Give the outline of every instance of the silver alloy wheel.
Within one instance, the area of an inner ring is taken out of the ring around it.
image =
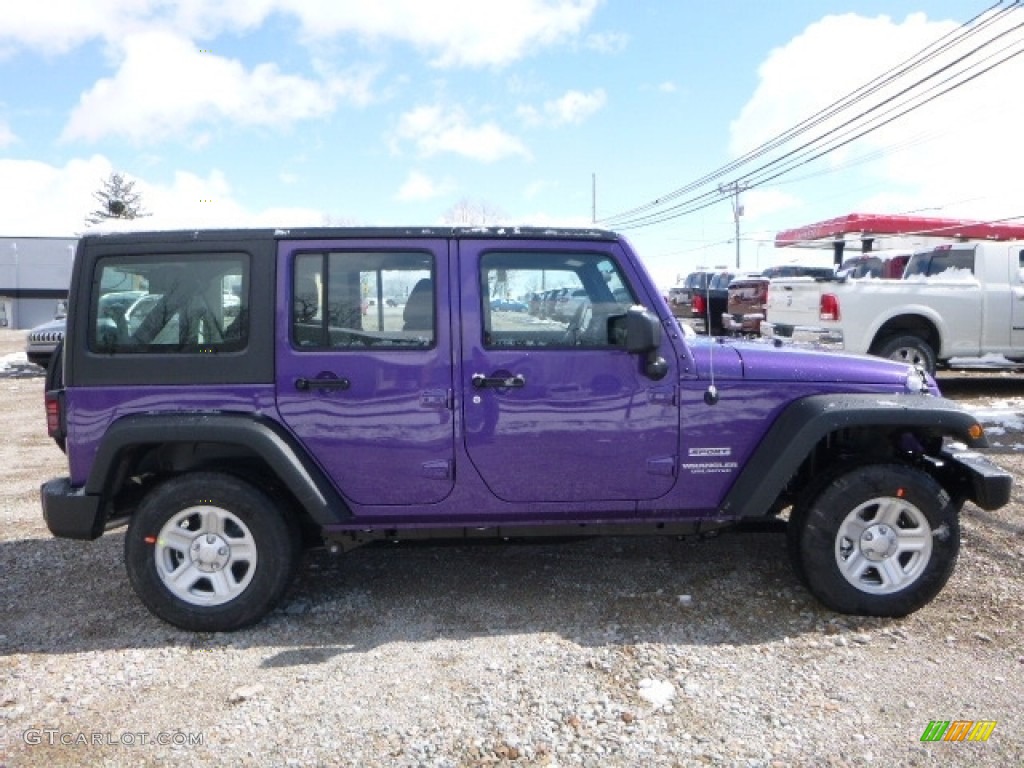
[[[850,512],[839,527],[835,542],[835,555],[837,566],[846,580],[860,591],[878,595],[892,594],[906,588],[919,578],[930,561],[932,552],[932,532],[927,519],[920,509],[903,498],[893,497],[879,497],[863,503]]]
[[[915,366],[927,367],[929,362],[921,352],[921,350],[912,344],[902,345],[890,351],[887,359],[889,359]]]
[[[157,573],[164,584],[178,599],[195,606],[213,606],[225,604],[239,596],[249,585],[255,573],[258,559],[257,546],[250,530],[240,518],[223,508],[203,505],[186,508],[171,517],[160,531],[156,541],[154,554]]]

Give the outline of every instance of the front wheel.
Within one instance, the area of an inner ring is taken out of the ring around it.
[[[937,369],[936,354],[932,347],[927,341],[916,335],[908,334],[888,338],[878,344],[871,352],[877,356],[922,367],[930,374],[934,375]]]
[[[826,606],[841,613],[888,617],[902,617],[920,608],[934,598],[950,578],[959,552],[959,507],[930,475],[920,470],[897,464],[880,464],[857,468],[836,478],[811,501],[795,523],[800,528],[791,534],[808,588]]]
[[[140,598],[153,614],[176,626],[193,631],[231,631],[256,623],[275,606],[289,584],[301,548],[297,528],[262,491],[234,476],[209,471],[180,475],[159,485],[146,496],[130,522],[125,541],[125,557],[129,580]]]

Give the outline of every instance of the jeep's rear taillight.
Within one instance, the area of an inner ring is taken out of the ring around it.
[[[65,438],[64,399],[62,391],[59,390],[55,391],[48,391],[45,395],[45,402],[46,418],[48,435],[59,442]]]
[[[693,297],[693,311],[697,314],[704,314],[706,311],[706,301],[704,296],[698,294]]]
[[[820,320],[825,321],[840,321],[840,312],[839,299],[835,294],[821,294],[820,301]]]

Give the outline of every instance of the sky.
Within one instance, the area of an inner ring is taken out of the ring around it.
[[[856,135],[866,110],[929,76],[910,96],[972,62],[980,69],[1024,48],[1024,9],[1016,6],[960,45],[751,163],[739,166],[675,200],[703,195],[700,209],[644,227],[618,215],[669,196],[783,133],[984,13],[1013,5],[933,0],[796,0],[723,4],[662,0],[167,0],[0,0],[0,237],[80,235],[103,180],[116,170],[135,182],[154,226],[440,225],[456,221],[459,212],[482,213],[495,225],[606,226],[625,233],[662,287],[699,265],[735,263],[734,198],[717,185],[741,184],[740,259],[745,270],[810,256],[772,247],[776,231],[855,212],[904,213],[989,220],[1024,216],[1024,144],[1023,55],[1012,58],[915,110],[773,180],[759,167],[817,136]]]

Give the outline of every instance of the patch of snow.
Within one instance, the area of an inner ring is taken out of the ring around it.
[[[24,365],[28,363],[26,355],[24,352],[15,352],[0,357],[0,371],[7,371],[13,366],[17,366]]]
[[[952,267],[934,275],[910,275],[903,278],[904,282],[911,283],[953,283],[980,286],[980,283],[972,271],[968,269]]]
[[[638,688],[639,686],[638,695],[656,707],[662,707],[670,703],[675,696],[676,692],[673,684],[667,681],[650,679],[645,678],[639,681]]]

